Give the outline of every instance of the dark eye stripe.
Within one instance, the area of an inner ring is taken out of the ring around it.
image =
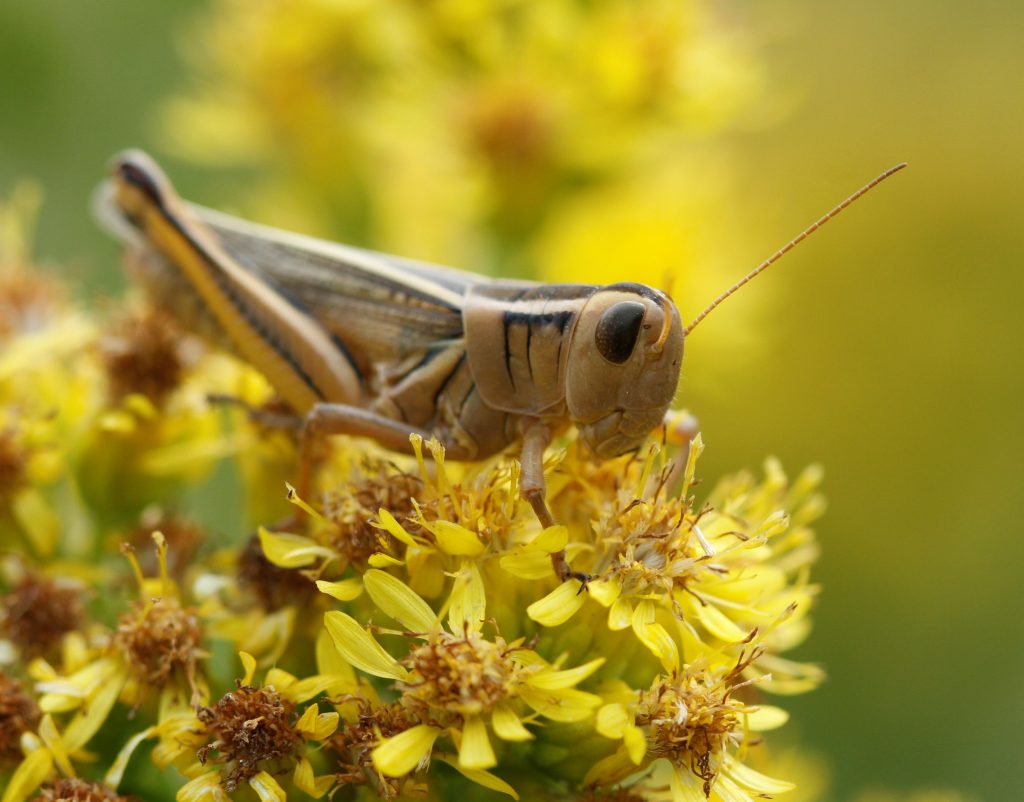
[[[628,360],[636,345],[645,312],[644,304],[633,301],[624,301],[614,305],[604,312],[596,328],[595,343],[598,350],[605,359],[614,364],[621,364]]]

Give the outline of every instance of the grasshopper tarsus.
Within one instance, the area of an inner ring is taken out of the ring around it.
[[[266,428],[294,432],[300,431],[304,424],[303,418],[286,411],[277,411],[269,406],[257,407],[242,399],[228,394],[218,393],[207,393],[206,400],[209,404],[215,406],[232,406],[242,409],[247,415],[250,421]]]

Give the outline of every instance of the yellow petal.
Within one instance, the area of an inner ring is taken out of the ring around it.
[[[631,625],[633,613],[633,609],[632,605],[628,599],[620,597],[613,602],[609,611],[608,622],[609,629],[613,631],[618,631],[629,628]]]
[[[551,690],[573,687],[588,677],[604,664],[605,657],[595,659],[575,668],[557,671],[540,672],[526,680],[530,686],[538,689]]]
[[[327,775],[316,778],[311,763],[304,757],[297,762],[293,779],[295,786],[308,795],[314,798],[320,798],[326,794],[334,784],[335,780],[333,775]]]
[[[466,716],[462,729],[462,738],[459,747],[458,765],[466,769],[487,769],[497,765],[497,760],[488,736],[485,721],[478,715]]]
[[[73,753],[84,747],[103,724],[118,698],[127,678],[123,672],[110,677],[89,700],[87,708],[79,711],[64,730],[64,742],[69,753]]]
[[[716,606],[710,603],[702,604],[698,602],[693,605],[695,616],[704,628],[714,636],[730,643],[739,643],[747,637],[748,632],[738,626]]]
[[[549,554],[563,550],[568,542],[568,529],[563,525],[554,525],[544,529],[534,538],[530,542],[530,547],[538,548]]]
[[[623,737],[627,726],[633,723],[632,717],[628,715],[624,706],[617,703],[603,705],[597,712],[595,722],[595,728],[598,733],[607,738],[614,739],[619,739]]]
[[[10,778],[0,802],[23,802],[50,774],[53,768],[53,760],[49,750],[41,747],[26,756]]]
[[[382,508],[378,511],[378,516],[381,526],[390,534],[398,540],[408,546],[415,545],[415,540],[398,522],[390,512]]]
[[[506,703],[501,703],[494,708],[491,720],[492,726],[497,737],[503,740],[516,742],[530,740],[534,738],[533,734],[525,728],[519,715]]]
[[[357,578],[352,578],[334,582],[323,580],[316,580],[316,586],[321,592],[338,600],[347,602],[355,599],[362,593],[363,589],[362,582]]]
[[[691,442],[686,465],[684,472],[684,477],[682,485],[683,496],[688,492],[694,481],[697,461],[704,449],[702,434],[698,432]]]
[[[466,769],[459,766],[457,760],[450,760],[439,754],[438,759],[452,766],[469,780],[486,788],[508,795],[517,800],[520,798],[515,789],[503,780],[489,772],[477,769]]]
[[[335,552],[321,545],[314,540],[304,536],[288,533],[274,533],[260,526],[258,533],[262,549],[267,559],[273,564],[283,568],[298,568],[308,566],[323,558],[330,558],[335,556]]]
[[[52,555],[57,545],[61,530],[60,519],[47,503],[44,496],[34,488],[27,488],[15,495],[11,502],[11,513],[22,528],[36,553],[42,557],[48,557]]]
[[[444,570],[444,555],[432,547],[413,546],[406,549],[406,573],[410,587],[424,599],[435,599],[440,596],[447,581]]]
[[[707,802],[702,785],[694,775],[687,769],[673,765],[670,777],[670,785],[673,802]]]
[[[414,770],[429,754],[436,739],[442,731],[440,728],[424,725],[418,725],[395,736],[383,740],[372,752],[372,760],[376,769],[386,776],[397,777],[403,776]]]
[[[679,668],[679,652],[676,644],[667,631],[661,624],[654,622],[655,608],[652,602],[648,600],[643,600],[634,611],[632,622],[634,631],[643,644],[660,660],[666,672],[671,674]]]
[[[403,561],[385,553],[377,553],[370,555],[367,562],[371,567],[381,569],[389,567],[404,565]]]
[[[527,613],[530,618],[543,626],[551,627],[560,625],[571,618],[582,606],[585,600],[585,595],[578,592],[582,584],[577,580],[569,580],[561,584],[546,596],[530,605],[527,609]]]
[[[357,683],[356,675],[350,664],[342,658],[334,645],[333,640],[326,629],[321,629],[317,636],[315,649],[316,653],[316,664],[319,671],[322,675],[334,677],[336,681],[327,691],[333,695],[353,692]]]
[[[751,795],[735,783],[725,774],[720,772],[715,781],[714,788],[716,794],[722,802],[754,802]]]
[[[639,765],[645,756],[647,751],[647,742],[643,730],[639,727],[631,724],[626,727],[623,737],[623,741],[629,756],[634,764]]]
[[[370,569],[364,574],[363,581],[365,588],[374,602],[383,612],[403,625],[407,630],[418,633],[428,633],[437,626],[437,616],[426,602],[402,581],[388,573],[375,569]]]
[[[257,666],[257,662],[254,656],[244,651],[239,651],[239,657],[244,669],[244,675],[242,679],[242,685],[251,686],[253,681]]]
[[[408,678],[408,672],[391,657],[369,633],[354,619],[347,615],[338,611],[330,611],[324,615],[325,626],[332,639],[336,649],[350,664],[374,676],[402,680]]]
[[[175,797],[176,802],[231,802],[230,798],[221,785],[219,772],[211,771],[200,775],[191,780],[178,790]]]
[[[585,720],[593,716],[593,710],[601,704],[601,698],[596,695],[574,689],[567,689],[556,691],[541,691],[524,687],[519,690],[519,697],[534,710],[544,716],[553,720],[563,722],[572,722]]]
[[[465,630],[478,631],[482,628],[486,613],[486,598],[482,578],[475,563],[467,563],[459,573],[451,594],[448,618],[449,629],[453,632],[459,633]]]
[[[70,777],[76,777],[75,772],[69,760],[66,747],[51,715],[44,715],[38,729],[38,735],[49,750],[57,766],[64,775]]]
[[[307,707],[294,726],[297,731],[305,735],[311,734],[313,730],[316,718],[319,713],[318,705],[315,703]]]
[[[447,521],[437,521],[431,525],[431,529],[437,541],[438,549],[450,555],[476,557],[483,552],[485,547],[476,533],[458,524]]]
[[[610,607],[619,597],[622,590],[622,586],[620,581],[612,579],[601,579],[592,581],[587,585],[587,591],[594,600],[605,607]]]
[[[749,711],[746,715],[746,723],[750,730],[761,732],[778,728],[787,723],[790,717],[788,711],[778,707],[769,705],[758,705],[758,707]]]
[[[626,750],[622,748],[594,763],[584,776],[582,786],[601,785],[609,785],[619,782],[636,771],[636,766],[631,760]]]
[[[549,578],[553,573],[553,569],[550,555],[544,551],[527,548],[523,548],[504,555],[500,559],[499,563],[503,569],[517,578],[531,580]]]
[[[141,742],[152,737],[156,737],[159,733],[158,727],[152,726],[131,737],[121,749],[104,777],[104,783],[115,791],[120,783],[129,761],[134,751]]]
[[[731,778],[741,785],[759,794],[771,795],[785,792],[795,788],[795,784],[790,782],[769,777],[745,765],[733,756],[726,753],[724,763],[725,770]]]
[[[307,736],[310,740],[324,740],[336,731],[339,721],[339,714],[333,711],[326,713],[319,713],[318,705],[314,704],[308,707],[295,725],[296,730]]]
[[[284,790],[276,780],[267,771],[261,771],[248,780],[249,785],[256,793],[262,802],[287,802],[287,796]]]
[[[301,703],[309,700],[336,687],[343,678],[337,675],[325,674],[316,674],[294,682],[281,692],[293,702]]]

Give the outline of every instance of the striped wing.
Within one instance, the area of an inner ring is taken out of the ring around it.
[[[308,310],[358,357],[369,363],[388,362],[463,338],[462,307],[466,290],[488,279],[471,273],[407,260],[244,221],[220,212],[191,204],[192,211],[213,231],[229,255],[244,267],[266,278]]]

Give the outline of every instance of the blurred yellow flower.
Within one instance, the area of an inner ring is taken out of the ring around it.
[[[545,277],[576,281],[593,277],[597,250],[597,273],[649,277],[657,285],[701,255],[700,221],[715,213],[708,205],[727,169],[711,136],[737,124],[764,84],[751,41],[712,4],[701,0],[623,0],[526,2],[434,0],[417,4],[394,0],[346,3],[218,0],[189,36],[188,55],[195,71],[194,88],[167,104],[159,130],[170,149],[211,166],[258,164],[265,178],[245,202],[253,215],[314,233],[339,233],[393,252],[480,269],[524,269],[536,258]],[[577,235],[605,234],[622,242],[610,259],[597,244],[588,250]],[[633,233],[606,226],[612,220],[634,225]]]

